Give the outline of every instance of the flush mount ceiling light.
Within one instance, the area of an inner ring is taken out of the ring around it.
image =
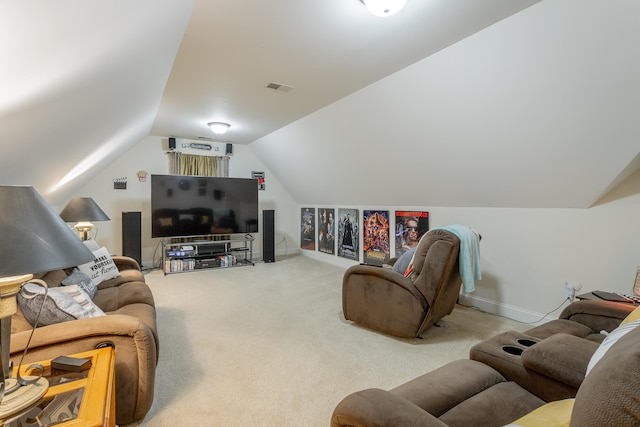
[[[406,4],[407,0],[360,0],[367,8],[373,15],[383,17],[390,16],[400,11]]]
[[[230,127],[230,124],[222,122],[209,122],[208,125],[212,131],[216,134],[223,134],[227,132]]]

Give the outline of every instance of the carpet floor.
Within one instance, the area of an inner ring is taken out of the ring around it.
[[[507,330],[526,330],[527,325],[458,305],[454,311],[424,333],[422,339],[399,339],[364,329],[343,318],[341,307],[342,268],[299,255],[280,259],[273,263],[229,269],[208,270],[164,276],[159,269],[145,275],[156,300],[160,346],[154,403],[145,419],[128,426],[283,426],[328,427],[333,409],[341,399],[352,392],[371,387],[389,389],[456,359],[467,358],[469,349],[475,343]]]

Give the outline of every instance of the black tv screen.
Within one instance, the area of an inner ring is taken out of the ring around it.
[[[256,179],[219,177],[208,177],[173,175],[151,175],[152,238],[199,236],[222,234],[251,233],[258,231],[258,184]]]

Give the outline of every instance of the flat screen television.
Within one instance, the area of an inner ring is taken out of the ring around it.
[[[152,238],[199,236],[258,232],[258,184],[256,179],[240,178],[188,176],[176,175],[151,175]]]

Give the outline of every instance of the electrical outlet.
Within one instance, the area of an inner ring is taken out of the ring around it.
[[[572,302],[575,298],[576,292],[582,288],[582,285],[578,283],[568,281],[566,282],[565,283],[565,287],[567,294],[568,299]]]

